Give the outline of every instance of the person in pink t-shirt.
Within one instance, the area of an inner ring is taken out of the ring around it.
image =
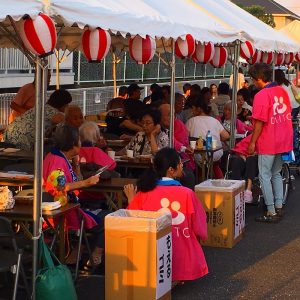
[[[254,123],[254,128],[251,140],[248,149],[250,155],[257,151],[258,157],[259,177],[261,184],[265,203],[267,207],[267,211],[265,215],[256,218],[256,221],[265,222],[278,222],[282,216],[283,190],[283,184],[280,172],[282,168],[282,161],[281,154],[293,150],[293,133],[291,117],[291,108],[288,93],[280,86],[271,82],[272,74],[272,70],[270,66],[263,63],[252,65],[248,72],[252,78],[253,83],[256,87],[262,89],[254,97],[252,116]]]
[[[154,157],[153,168],[150,169],[140,177],[137,186],[138,193],[132,184],[124,186],[124,191],[128,199],[129,204],[128,209],[137,210],[171,212],[172,216],[172,281],[194,280],[208,274],[208,269],[204,254],[198,239],[205,240],[207,237],[207,231],[206,214],[201,204],[194,191],[182,186],[176,179],[182,175],[182,165],[180,157],[175,149],[166,147],[158,151]]]
[[[9,117],[9,124],[13,122],[15,118],[21,115],[30,109],[34,107],[35,103],[35,78],[34,81],[31,83],[26,84],[19,89],[15,97],[11,103],[10,106],[11,110],[12,109],[11,113]],[[49,85],[51,77],[51,73],[49,71],[48,73],[48,85]]]

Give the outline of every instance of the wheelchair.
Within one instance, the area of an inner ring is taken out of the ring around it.
[[[293,187],[292,180],[293,182],[294,178],[292,174],[291,176],[291,171],[289,165],[289,163],[285,162],[284,162],[282,166],[281,174],[283,185],[283,204],[286,205],[289,193],[289,192]],[[259,205],[259,206],[264,205],[263,196],[258,176],[258,172],[257,175],[254,179],[252,183],[252,185],[253,203]],[[227,157],[226,164],[226,168],[225,172],[224,179],[232,179],[231,161],[237,156],[237,155],[232,152],[229,152]],[[242,177],[241,180],[243,179]]]

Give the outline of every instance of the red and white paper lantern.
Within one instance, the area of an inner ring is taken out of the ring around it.
[[[89,29],[85,30],[82,36],[82,49],[85,56],[89,62],[98,62],[102,60],[107,54],[110,48],[111,44],[111,37],[108,31],[104,30],[100,28],[98,28],[91,30]]]
[[[257,63],[261,61],[262,52],[258,50],[256,50],[254,54],[251,58],[247,60],[248,63],[252,65],[253,64]]]
[[[285,56],[283,53],[275,53],[274,56],[274,61],[275,65],[282,65],[284,64]]]
[[[285,54],[285,61],[284,59],[285,64],[289,65],[290,64],[293,62],[294,58],[294,54],[290,52],[290,53]]]
[[[180,37],[176,40],[175,45],[175,54],[182,59],[187,57],[191,57],[195,51],[195,41],[192,35],[191,34],[187,34],[185,37],[185,39],[183,39]]]
[[[39,13],[39,15],[34,19],[28,17],[23,20],[20,25],[20,36],[26,49],[39,56],[42,57],[52,54],[55,47],[56,46],[57,36],[55,25],[51,18],[43,13]]]
[[[299,52],[297,53],[296,53],[295,57],[294,57],[297,62],[300,63],[300,52]]]
[[[206,63],[210,61],[213,57],[215,52],[214,45],[212,42],[209,42],[206,44],[197,43],[195,52],[194,53],[192,57],[194,61],[194,62],[201,63]]]
[[[143,38],[137,35],[129,40],[129,51],[131,58],[137,62],[139,64],[147,64],[153,57],[155,53],[156,49],[156,44],[155,40],[151,37],[147,35],[145,36],[147,37]]]
[[[262,63],[271,64],[273,62],[274,56],[273,52],[263,52],[261,57],[261,61]]]
[[[252,42],[248,41],[241,43],[240,48],[240,56],[246,60],[251,58],[255,53],[255,49]]]
[[[215,47],[215,52],[213,57],[210,61],[210,63],[213,67],[218,68],[224,66],[226,62],[228,57],[228,53],[226,48],[221,46],[219,47]]]

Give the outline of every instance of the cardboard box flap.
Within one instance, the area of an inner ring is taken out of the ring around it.
[[[225,180],[221,179],[215,180],[210,179],[203,182],[195,186],[195,191],[207,191],[226,192],[232,192],[245,186],[245,181],[243,180]]]
[[[120,209],[108,215],[105,218],[105,228],[112,230],[120,230],[125,231],[132,230],[133,227],[135,231],[142,232],[158,232],[172,225],[172,218],[171,213],[149,211]]]

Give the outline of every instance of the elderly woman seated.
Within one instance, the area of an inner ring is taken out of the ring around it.
[[[54,148],[46,156],[43,163],[43,178],[46,191],[54,196],[55,196],[59,190],[60,192],[64,191],[66,195],[67,201],[73,201],[78,202],[78,190],[97,184],[99,180],[99,176],[95,175],[83,180],[81,178],[79,159],[80,147],[81,147],[78,129],[75,128],[68,125],[64,125],[57,128],[54,134]],[[82,210],[80,210],[85,222],[84,224],[86,229],[91,229],[95,235],[95,247],[92,254],[92,259],[94,264],[97,265],[101,263],[101,259],[104,247],[103,220],[86,213]],[[67,222],[67,228],[76,230],[80,228],[79,219],[76,211],[72,211],[68,213],[66,220]],[[65,179],[63,180],[65,184],[59,188],[58,176],[55,174],[61,174]],[[55,182],[55,177],[57,177],[56,184],[52,184]],[[88,265],[92,264],[90,261]]]
[[[118,152],[117,151],[117,155],[125,155],[127,149],[133,150],[134,156],[151,154],[155,154],[158,150],[167,146],[169,141],[168,136],[165,132],[161,131],[161,125],[160,127],[161,117],[161,113],[156,109],[149,109],[144,112],[142,116],[141,122],[143,130],[139,132],[134,136],[126,147]]]
[[[229,101],[225,103],[224,109],[223,116],[221,119],[223,126],[230,134],[231,130],[231,125],[232,107],[232,101]],[[245,123],[238,119],[236,119],[236,133],[239,134],[247,134],[245,133],[250,132],[253,130],[252,126],[248,125],[245,124]]]
[[[4,141],[9,142],[13,144],[18,148],[29,151],[33,151],[35,143],[35,108],[31,108],[23,114],[15,119],[12,123],[8,125],[4,134]],[[45,105],[44,110],[44,120],[45,136],[50,135],[54,126],[55,126],[64,120],[64,113],[65,109],[72,100],[72,97],[69,92],[65,90],[60,89],[55,91],[50,95],[49,99]]]

